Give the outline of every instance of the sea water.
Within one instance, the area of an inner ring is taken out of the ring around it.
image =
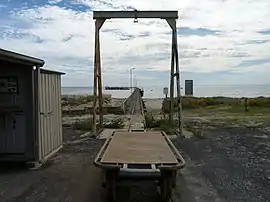
[[[252,86],[244,85],[236,85],[232,86],[228,85],[226,86],[194,86],[194,96],[199,97],[217,96],[234,97],[260,97],[258,96],[270,97],[270,85],[250,85]],[[62,94],[75,95],[93,94],[93,87],[62,87]],[[142,88],[144,91],[144,98],[162,98],[166,95],[163,94],[163,87],[153,86],[143,87]],[[130,90],[107,90],[103,89],[103,94],[110,94],[116,98],[124,98],[130,96]],[[181,95],[184,95],[184,85],[181,90]],[[175,94],[176,96],[176,89]]]

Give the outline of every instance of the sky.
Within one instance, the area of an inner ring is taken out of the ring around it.
[[[170,0],[40,0],[0,0],[0,47],[9,50],[44,59],[46,63],[44,68],[67,73],[62,78],[62,86],[93,86],[94,28],[93,11],[116,10],[177,10],[179,15],[177,22],[178,49],[180,62],[181,81],[182,85],[185,79],[194,79],[194,85],[265,85],[270,83],[270,0],[184,0],[178,1]],[[171,29],[165,20],[157,19],[138,19],[138,23],[134,23],[133,19],[110,19],[105,22],[100,31],[101,47],[101,62],[103,85],[115,85],[129,86],[129,68],[137,68],[132,72],[139,86],[168,86],[170,77],[171,37]]]

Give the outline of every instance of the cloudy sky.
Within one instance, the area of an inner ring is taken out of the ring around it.
[[[179,16],[177,23],[181,79],[194,79],[194,83],[198,85],[227,85],[270,84],[270,0],[264,0],[159,0],[27,0],[0,0],[0,47],[6,49],[30,55],[44,59],[46,63],[45,68],[66,72],[62,82],[64,86],[92,86],[93,82],[94,21],[92,10],[178,10]],[[133,23],[133,19],[106,20],[101,30],[101,51],[103,78],[103,85],[128,85],[129,81],[128,76],[129,68],[134,67],[137,81],[141,86],[153,85],[164,86],[168,84],[169,80],[171,41],[171,31],[166,21],[155,19],[139,19],[139,23]]]

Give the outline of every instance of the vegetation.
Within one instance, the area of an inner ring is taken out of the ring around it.
[[[93,123],[92,119],[87,119],[83,120],[77,121],[72,124],[72,128],[75,130],[90,131],[92,130],[93,124]],[[124,120],[120,118],[118,118],[108,122],[106,122],[103,124],[104,128],[119,129],[124,127]],[[99,125],[97,125],[97,130],[99,127]]]
[[[145,116],[145,125],[147,129],[150,129],[161,130],[167,133],[168,134],[172,133],[172,131],[174,127],[171,127],[171,126],[168,119],[155,119],[151,113],[147,113]],[[175,126],[175,123],[174,124]]]
[[[245,112],[254,113],[252,112],[259,113],[269,113],[270,115],[270,98],[262,97],[252,98],[248,98],[246,104],[245,102],[245,98],[238,98],[216,97],[207,97],[203,98],[193,97],[182,97],[182,106],[184,110],[187,109],[194,109],[192,110],[201,109],[207,109],[208,111],[215,110],[225,111],[235,113]],[[168,113],[169,111],[169,99],[163,101],[162,108],[163,113]],[[177,105],[178,103],[176,97],[173,101],[173,108],[175,112],[177,109]]]
[[[93,114],[93,110],[92,107],[83,107],[85,108],[71,109],[62,109],[62,115],[65,116],[79,116],[89,114]],[[103,110],[103,114],[114,114],[119,115],[124,114],[124,111],[122,107],[104,107]],[[97,109],[97,114],[99,114],[98,107]]]
[[[78,116],[88,114],[92,114],[93,112],[92,104],[93,102],[93,95],[84,95],[80,96],[76,95],[72,96],[73,95],[62,95],[62,107],[63,105],[62,112],[63,116]],[[125,113],[124,112],[122,106],[110,106],[111,100],[111,95],[109,95],[105,94],[104,96],[103,94],[103,103],[106,105],[103,105],[103,114],[116,114],[120,115]],[[99,114],[99,110],[98,103],[97,104],[97,114]]]
[[[108,107],[104,109],[104,113],[109,114],[113,114],[120,115],[124,114],[124,111],[122,107]]]
[[[90,131],[91,131],[93,126],[93,122],[92,119],[87,119],[83,120],[77,121],[72,124],[72,128],[75,130]]]
[[[107,123],[104,123],[104,128],[119,129],[124,128],[125,124],[124,125],[124,120],[120,118],[116,118],[118,119],[115,119]]]
[[[92,95],[80,95],[82,96],[74,95],[75,96],[69,95],[62,95],[62,106],[74,106],[82,104],[87,104],[93,102],[94,98],[94,96]],[[106,103],[110,103],[111,101],[111,95],[106,94],[104,95],[103,96],[103,102]]]

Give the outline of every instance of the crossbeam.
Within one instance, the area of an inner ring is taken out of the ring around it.
[[[178,11],[139,11],[136,10],[132,11],[93,11],[93,19],[102,19],[121,18],[149,18],[168,19],[178,19]]]

